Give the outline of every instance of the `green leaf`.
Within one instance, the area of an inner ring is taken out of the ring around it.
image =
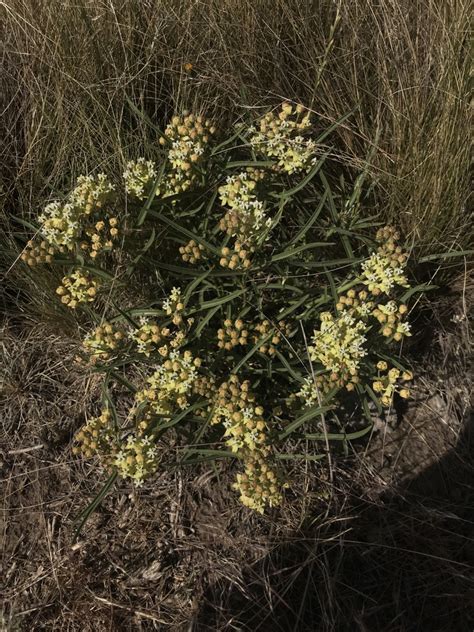
[[[122,282],[118,281],[118,279],[106,271],[100,268],[94,266],[88,265],[83,265],[82,268],[90,272],[96,276],[108,281],[113,281],[119,284],[123,284]]]
[[[40,230],[38,226],[22,218],[18,217],[14,215],[10,215],[9,218],[22,225],[31,230],[35,235],[40,232]]]
[[[245,129],[245,125],[242,124],[234,134],[227,139],[223,141],[212,149],[211,156],[219,154],[226,147],[231,144],[240,137],[241,133]]]
[[[318,461],[328,457],[324,454],[320,454],[316,455],[296,453],[294,454],[290,454],[277,453],[274,457],[278,460],[299,460]]]
[[[195,233],[182,226],[181,226],[169,218],[156,211],[150,210],[149,215],[154,217],[158,219],[172,228],[177,232],[182,234],[190,238],[203,245],[207,249],[215,255],[220,256],[220,250]]]
[[[349,433],[330,433],[304,434],[304,438],[308,440],[312,440],[323,441],[327,439],[333,441],[348,441],[355,440],[364,436],[370,432],[373,427],[373,423],[360,430],[355,432]]]
[[[372,388],[368,385],[370,384],[365,384],[365,390],[375,405],[379,414],[381,414],[383,409],[379,399],[376,395]]]
[[[335,282],[333,276],[329,270],[325,269],[325,273],[330,285],[331,293],[333,299],[336,304],[338,301],[338,294],[336,288]]]
[[[327,192],[324,193],[316,209],[307,222],[303,227],[297,234],[289,243],[291,245],[295,244],[302,239],[317,220],[325,203],[327,196]]]
[[[126,378],[122,375],[113,370],[108,370],[108,374],[111,376],[127,388],[130,392],[134,394],[136,393],[138,389]]]
[[[158,133],[160,137],[166,138],[162,130],[155,124],[151,120],[146,113],[139,109],[133,102],[128,95],[125,95],[125,99],[129,107],[139,119],[143,120],[146,124]]]
[[[234,161],[226,163],[226,169],[231,169],[251,167],[258,168],[269,168],[275,165],[275,161],[266,160],[268,161],[250,160],[243,160],[241,161]]]
[[[152,189],[146,201],[141,210],[136,224],[138,227],[142,226],[146,218],[149,213],[151,205],[155,199],[159,184],[164,174],[166,163],[164,161],[154,182]]]
[[[211,270],[207,270],[198,277],[191,282],[190,282],[183,295],[184,301],[186,303],[188,302],[191,296],[194,291],[210,274]]]
[[[334,200],[330,186],[322,170],[319,175],[322,183],[327,194],[328,201],[333,221],[336,227],[339,222],[339,214],[335,206]],[[346,235],[342,233],[341,238],[347,257],[353,259],[354,257],[354,253],[351,246],[350,241]]]
[[[111,411],[114,427],[117,432],[119,426],[116,408],[108,387],[109,385],[109,373],[105,378],[102,389],[102,394],[103,402],[107,409]]]
[[[294,421],[288,425],[285,429],[279,436],[279,441],[287,437],[300,427],[303,424],[315,418],[323,415],[330,410],[331,410],[335,407],[332,405],[321,406],[319,405],[313,406]]]
[[[334,243],[328,242],[312,242],[314,243],[304,244],[298,247],[289,247],[284,251],[272,257],[271,260],[272,263],[286,259],[296,255],[306,250],[318,248],[325,246],[329,246],[334,245]]]
[[[274,329],[266,335],[260,338],[257,342],[250,350],[241,360],[234,368],[231,372],[233,374],[237,374],[240,369],[258,350],[263,344],[272,338],[274,334]]]
[[[422,293],[433,290],[438,289],[439,286],[432,284],[422,284],[411,288],[401,296],[400,301],[403,303],[407,302],[412,295],[419,292]]]
[[[264,283],[259,285],[255,285],[255,288],[260,291],[271,290],[290,291],[299,295],[303,293],[302,289],[289,283],[282,282],[280,283]]]
[[[217,298],[207,301],[203,302],[198,309],[193,311],[199,311],[206,309],[213,308],[217,306],[220,306],[244,294],[248,290],[244,289],[235,290],[235,291],[228,294],[223,297]],[[189,313],[195,313],[191,312]]]
[[[115,482],[118,476],[117,471],[114,471],[105,482],[101,489],[91,502],[76,518],[73,523],[77,525],[74,531],[73,540],[76,541],[82,529],[93,512],[97,509],[104,498]]]
[[[139,317],[142,316],[161,317],[165,316],[165,312],[161,309],[145,308],[137,308],[128,310],[129,316],[135,316]]]
[[[296,371],[290,364],[288,361],[278,349],[276,351],[276,355],[282,364],[283,366],[294,379],[298,382],[303,382],[303,378],[301,374]]]
[[[237,458],[237,454],[231,451],[213,449],[191,448],[187,448],[186,451],[187,454],[197,454],[204,455],[221,457],[228,458]]]
[[[219,305],[208,311],[206,315],[200,320],[194,330],[194,337],[199,338],[203,330],[216,313],[220,310],[221,306]]]
[[[280,201],[278,210],[275,216],[272,220],[270,225],[264,229],[259,237],[258,241],[258,245],[261,246],[265,243],[270,232],[277,226],[281,219],[283,215],[284,208],[288,200],[284,199]]]
[[[129,314],[121,309],[115,302],[116,301],[112,301],[112,305],[127,322],[135,328],[138,328],[138,324],[131,318],[130,314]],[[120,318],[118,317],[120,316],[115,316],[110,319],[110,322],[113,322]]]
[[[393,365],[393,366],[401,371],[407,371],[409,370],[396,359],[391,356],[382,353],[378,353],[379,357],[388,362],[388,363]]]
[[[153,244],[155,240],[156,235],[156,231],[153,226],[150,236],[146,242],[144,246],[138,254],[129,265],[127,268],[126,274],[129,276],[132,274],[136,267],[136,266],[140,260]]]
[[[174,417],[169,421],[163,424],[159,425],[153,430],[152,434],[155,435],[160,434],[164,430],[168,429],[176,425],[191,412],[205,405],[206,401],[200,401],[187,408]]]
[[[153,265],[160,269],[166,270],[180,276],[184,276],[199,277],[202,273],[202,269],[197,268],[193,267],[180,266],[169,264],[159,261],[154,261]]]
[[[307,175],[303,178],[299,184],[292,188],[281,193],[279,197],[286,198],[291,198],[298,192],[308,185],[311,180],[313,179],[320,169],[330,152],[329,149],[318,161],[311,169]]]
[[[351,258],[342,258],[338,259],[329,260],[312,262],[298,261],[291,261],[289,265],[311,269],[316,268],[324,268],[330,266],[341,267],[345,267],[355,265],[365,260],[362,258],[355,259]]]
[[[439,253],[425,256],[420,258],[418,261],[420,263],[425,263],[431,261],[438,261],[436,260],[442,261],[449,258],[458,257],[469,256],[474,255],[474,248],[473,250],[451,251],[443,253]]]
[[[357,110],[357,107],[352,110],[337,120],[337,121],[327,128],[325,130],[316,140],[316,144],[321,144],[326,138],[346,120]]]
[[[307,302],[310,297],[311,296],[307,293],[297,300],[293,302],[284,310],[278,314],[278,318],[281,320],[295,311],[300,307]]]

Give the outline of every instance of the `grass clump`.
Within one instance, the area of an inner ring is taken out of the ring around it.
[[[220,120],[234,121],[243,108],[266,108],[284,98],[305,103],[327,125],[356,108],[351,122],[337,129],[335,147],[340,159],[361,169],[370,156],[370,171],[386,221],[398,224],[428,252],[438,252],[452,243],[465,248],[471,237],[468,212],[469,148],[464,134],[469,125],[469,61],[467,28],[470,5],[465,0],[380,2],[374,7],[365,1],[333,2],[314,0],[303,5],[286,0],[198,3],[130,0],[101,5],[83,0],[75,2],[8,0],[4,5],[5,132],[3,185],[9,205],[19,206],[25,215],[33,211],[37,201],[97,166],[118,172],[129,157],[150,155],[157,135],[129,110],[130,99],[158,125],[178,110],[206,111]]]
[[[240,464],[234,485],[245,505],[258,511],[280,504],[288,479],[280,460],[325,458],[316,446],[332,439],[346,442],[371,430],[371,407],[391,406],[394,396],[410,397],[406,384],[414,377],[396,360],[397,344],[410,334],[406,302],[419,288],[410,289],[407,270],[408,256],[395,229],[350,215],[350,204],[333,191],[324,170],[332,149],[322,143],[335,128],[319,129],[307,108],[286,103],[258,119],[219,133],[212,121],[188,113],[174,117],[159,140],[163,149],[160,163],[143,158],[127,165],[121,186],[112,184],[104,174],[81,176],[76,187],[63,200],[51,202],[38,217],[37,238],[53,249],[52,262],[66,272],[56,292],[65,307],[83,310],[87,329],[82,348],[82,360],[103,377],[103,410],[79,431],[77,451],[88,457],[98,456],[106,470],[139,483],[172,461],[164,445],[167,434],[175,437],[175,463],[192,464],[204,459],[236,458]],[[144,302],[136,305],[131,287],[144,287]],[[125,388],[126,411],[117,411],[114,402]],[[33,244],[29,243],[23,258],[31,266]],[[351,205],[358,202],[359,192],[350,192]]]

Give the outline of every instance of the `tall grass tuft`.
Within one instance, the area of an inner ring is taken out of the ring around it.
[[[85,0],[39,0],[7,0],[3,5],[4,120],[3,193],[27,215],[36,202],[92,166],[117,167],[124,159],[149,152],[156,140],[156,132],[130,111],[129,98],[157,124],[182,108],[206,112],[221,120],[234,120],[244,108],[259,108],[286,99],[304,102],[327,124],[356,109],[346,125],[338,129],[340,159],[350,164],[369,161],[372,178],[377,185],[378,202],[388,220],[402,226],[428,252],[449,244],[464,245],[470,239],[466,206],[468,171],[466,132],[469,121],[467,31],[470,3],[466,0],[381,0],[376,4],[360,0],[310,0],[304,3],[287,0],[205,0],[135,0],[100,2]]]

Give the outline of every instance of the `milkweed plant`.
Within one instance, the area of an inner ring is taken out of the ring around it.
[[[166,461],[165,433],[173,433],[176,459],[181,464],[221,458],[236,459],[234,487],[244,505],[260,513],[281,503],[284,489],[292,485],[283,465],[292,458],[318,459],[321,442],[333,440],[350,441],[369,431],[374,410],[392,406],[394,397],[409,398],[412,373],[400,363],[400,345],[410,333],[407,302],[413,292],[407,274],[408,257],[397,230],[354,212],[361,191],[360,182],[346,198],[335,192],[325,172],[332,151],[324,142],[338,124],[322,130],[306,107],[283,103],[280,108],[224,134],[210,120],[187,113],[173,117],[157,143],[155,155],[128,162],[122,178],[113,181],[103,174],[80,176],[70,194],[47,205],[38,217],[37,235],[26,246],[21,257],[28,265],[55,264],[64,274],[56,292],[63,306],[83,312],[80,322],[87,328],[81,347],[80,360],[103,380],[103,405],[98,417],[90,418],[75,436],[74,452],[97,461],[114,478],[119,476],[139,486]],[[122,305],[114,299],[133,287],[141,289]],[[125,411],[115,405],[115,393],[127,392]],[[143,304],[129,305],[135,295],[148,297]]]

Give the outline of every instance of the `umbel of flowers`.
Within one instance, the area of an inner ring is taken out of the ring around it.
[[[263,408],[255,404],[255,396],[251,393],[249,381],[240,382],[237,376],[232,375],[229,380],[222,383],[216,394],[213,415],[211,419],[211,424],[220,424],[225,428],[224,437],[227,445],[242,461],[244,469],[243,473],[238,473],[234,487],[240,494],[242,504],[262,514],[266,506],[277,506],[281,503],[283,483],[272,458],[272,450],[268,437],[269,428],[263,417]]]
[[[260,513],[281,503],[291,476],[279,464],[282,458],[315,456],[322,412],[331,435],[351,429],[371,408],[391,407],[395,397],[409,398],[412,373],[401,365],[400,344],[410,334],[408,256],[394,227],[347,226],[334,209],[339,189],[329,195],[331,169],[321,176],[327,149],[317,140],[321,123],[302,105],[286,103],[256,120],[225,133],[206,117],[187,113],[173,117],[156,146],[155,154],[126,162],[121,181],[101,174],[79,177],[71,193],[47,205],[38,217],[38,238],[29,240],[22,256],[27,265],[60,265],[62,280],[55,293],[68,308],[84,308],[80,325],[91,319],[80,348],[85,366],[102,375],[111,397],[124,398],[117,407],[105,407],[78,431],[75,451],[87,458],[98,458],[104,467],[139,486],[177,452],[235,459],[236,474],[233,485],[244,505]],[[167,432],[172,435],[173,451],[165,448]]]
[[[38,216],[40,242],[37,246],[32,239],[28,242],[21,257],[30,267],[42,263],[53,263],[56,258],[67,256],[77,257],[77,263],[85,264],[87,259],[91,266],[97,258],[112,251],[120,234],[119,221],[114,213],[115,189],[105,174],[100,173],[96,176],[79,176],[75,187],[63,201],[55,201],[48,204]],[[63,304],[73,309],[83,303],[90,303],[95,299],[99,286],[99,279],[88,270],[77,267],[64,276],[57,292]]]
[[[119,351],[126,341],[125,333],[122,326],[104,321],[103,323],[91,331],[87,333],[83,341],[83,347],[85,352],[94,363],[98,360],[107,360]]]
[[[250,143],[255,150],[267,157],[277,159],[273,169],[292,174],[302,170],[308,170],[314,162],[316,151],[316,145],[313,139],[303,135],[312,127],[310,112],[301,105],[293,106],[289,103],[283,103],[279,112],[268,112],[251,131]]]

